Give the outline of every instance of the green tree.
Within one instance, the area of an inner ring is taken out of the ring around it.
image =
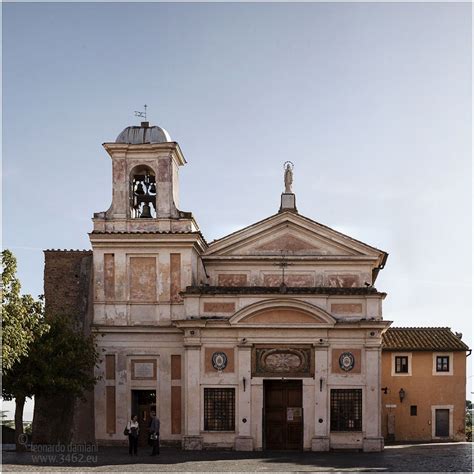
[[[2,336],[3,340],[2,349],[2,371],[3,379],[2,394],[5,400],[15,399],[15,434],[17,442],[17,449],[22,448],[18,444],[19,437],[23,432],[23,413],[26,396],[31,396],[29,389],[29,381],[22,390],[12,390],[11,382],[13,373],[18,371],[16,367],[28,356],[32,344],[48,331],[49,327],[44,318],[44,304],[41,296],[37,301],[30,295],[21,295],[21,285],[16,275],[17,263],[16,258],[10,250],[3,250],[2,255]]]
[[[15,423],[16,430],[17,450],[21,450],[22,446],[18,441],[18,435],[22,433],[23,409],[26,397],[39,396],[52,396],[59,393],[82,398],[85,392],[93,388],[97,379],[94,375],[93,370],[99,359],[93,335],[84,336],[81,331],[74,327],[71,319],[61,315],[57,315],[48,318],[50,329],[31,344],[29,354],[18,361],[13,366],[4,376],[2,394],[6,400],[14,398],[16,402]]]
[[[465,426],[466,440],[468,441],[472,441],[472,412],[473,406],[472,408],[472,403],[470,400],[466,400],[466,409]]]
[[[44,307],[42,299],[36,300],[30,295],[21,295],[21,285],[16,275],[17,263],[16,258],[10,250],[4,250],[2,253],[2,336],[3,340],[2,347],[2,373],[9,369],[23,356],[27,355],[29,346],[32,342],[44,333],[48,328],[44,321]]]
[[[60,393],[82,398],[85,391],[92,389],[96,381],[93,370],[99,359],[93,335],[85,336],[80,328],[74,326],[73,320],[63,315],[45,315],[43,301],[34,299],[29,295],[20,295],[20,283],[16,276],[16,259],[8,249],[2,252],[2,308],[3,316],[2,323],[3,337],[2,358],[2,395],[5,400],[15,399],[15,434],[17,451],[26,448],[20,441],[23,433],[23,412],[26,399],[37,395],[46,396]]]

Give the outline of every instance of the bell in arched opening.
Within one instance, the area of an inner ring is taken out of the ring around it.
[[[130,214],[132,218],[156,218],[156,178],[152,169],[147,166],[143,165],[133,169],[130,178]]]

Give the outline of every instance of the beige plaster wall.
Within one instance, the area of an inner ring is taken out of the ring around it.
[[[193,248],[156,242],[146,245],[126,246],[121,242],[112,242],[94,249],[94,323],[102,325],[169,325],[172,319],[182,319],[184,315],[183,301],[180,293],[186,286],[195,284],[197,253]]]
[[[151,333],[133,333],[129,332],[117,333],[107,333],[99,339],[99,349],[102,355],[102,360],[95,374],[102,377],[95,386],[95,430],[97,442],[101,444],[126,444],[128,439],[123,436],[123,431],[131,414],[132,406],[132,400],[131,391],[135,389],[156,390],[157,398],[157,413],[161,423],[161,437],[164,442],[178,442],[181,438],[184,428],[184,415],[181,421],[181,434],[172,434],[172,387],[179,387],[184,386],[183,376],[179,379],[172,380],[172,356],[180,355],[183,362],[184,352],[182,334],[175,330]],[[156,361],[156,380],[133,379],[132,361]],[[107,426],[106,387],[115,387],[116,398],[115,403],[116,420],[114,433],[107,433]],[[106,377],[106,366],[105,361],[107,356],[115,356],[115,380]],[[184,413],[184,404],[181,408],[181,413]]]

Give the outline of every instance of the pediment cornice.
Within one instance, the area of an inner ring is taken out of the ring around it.
[[[262,259],[274,257],[281,258],[282,250],[290,259],[305,258],[313,260],[354,259],[360,258],[376,262],[376,266],[382,266],[387,256],[386,252],[366,244],[312,220],[293,212],[283,212],[270,217],[215,241],[211,242],[203,257],[206,261],[231,259],[236,260]]]

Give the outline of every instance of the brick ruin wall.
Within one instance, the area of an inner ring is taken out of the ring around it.
[[[45,250],[44,285],[45,304],[47,317],[62,314],[73,319],[75,329],[89,335],[92,318],[92,251],[60,250]],[[94,442],[94,402],[93,391],[85,394],[85,401],[63,395],[48,398],[36,397],[35,402],[33,421],[33,444],[75,443]]]

